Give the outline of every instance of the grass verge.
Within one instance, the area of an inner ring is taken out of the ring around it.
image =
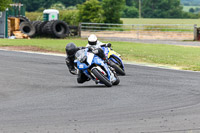
[[[131,61],[145,63],[151,63],[160,65],[164,65],[174,67],[178,67],[182,69],[187,70],[200,71],[200,47],[194,47],[176,46],[172,45],[156,44],[144,44],[140,43],[122,42],[111,42],[112,44],[112,48],[116,51],[121,54],[123,59],[127,61]],[[52,51],[56,52],[65,53],[65,48],[66,44],[70,42],[74,42],[77,46],[84,46],[87,44],[87,40],[79,39],[69,39],[65,40],[51,39],[40,39],[22,40],[18,39],[12,40],[4,39],[0,39],[0,46],[34,46],[44,50]]]

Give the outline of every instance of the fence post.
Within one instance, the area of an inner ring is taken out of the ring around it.
[[[82,23],[79,23],[78,32],[79,37],[81,37],[81,29]]]
[[[194,27],[194,41],[197,41],[198,40],[197,31],[197,24],[195,24]]]
[[[137,34],[136,32],[137,36],[137,40],[140,40],[140,25],[137,25]]]

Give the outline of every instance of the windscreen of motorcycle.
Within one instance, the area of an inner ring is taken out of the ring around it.
[[[81,62],[82,62],[87,58],[85,53],[85,49],[83,49],[78,51],[77,51],[75,55],[76,59]]]
[[[93,53],[87,52],[87,61],[91,66],[92,60],[93,62],[94,54]]]
[[[107,57],[109,53],[109,49],[106,47],[102,47],[103,50],[105,55],[107,56],[105,57]]]

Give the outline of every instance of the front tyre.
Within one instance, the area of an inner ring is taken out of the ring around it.
[[[112,85],[112,84],[108,79],[108,78],[104,76],[106,75],[104,75],[95,68],[91,70],[93,71],[92,72],[96,77],[97,79],[98,77],[98,81],[99,80],[108,87],[111,87]]]
[[[113,85],[117,85],[121,82],[120,81],[119,77],[115,75],[116,80],[113,84]]]

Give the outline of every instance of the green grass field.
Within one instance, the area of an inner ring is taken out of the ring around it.
[[[164,18],[160,19],[150,19],[144,18],[146,19],[142,18],[143,19],[135,18],[121,18],[121,20],[122,20],[124,24],[193,24],[191,25],[196,24],[199,26],[200,26],[200,19],[162,19]]]
[[[143,63],[151,63],[160,65],[164,65],[168,66],[177,67],[181,68],[185,70],[189,70],[200,71],[200,47],[193,47],[175,46],[171,45],[153,44],[143,44],[139,43],[123,42],[111,42],[112,44],[112,48],[116,51],[121,54],[123,59],[127,61],[131,61]],[[39,47],[39,48],[51,51],[65,53],[65,48],[66,44],[70,42],[74,42],[77,46],[84,46],[87,44],[87,40],[79,39],[60,40],[52,39],[42,39],[20,40],[16,40],[0,39],[0,46],[32,46]]]

